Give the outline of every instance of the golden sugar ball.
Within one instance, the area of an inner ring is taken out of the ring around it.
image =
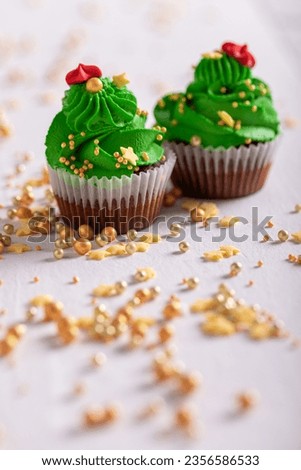
[[[68,246],[65,240],[59,238],[55,240],[55,244],[54,242],[56,248],[60,249],[64,249],[68,247]]]
[[[101,232],[101,235],[105,235],[108,239],[110,243],[111,242],[116,239],[117,235],[117,233],[114,227],[110,226],[107,226],[109,227],[105,227]]]
[[[54,257],[58,260],[62,259],[64,257],[64,253],[63,249],[59,248],[55,249],[53,253]]]
[[[103,247],[109,243],[108,237],[105,235],[98,234],[95,239],[96,242],[98,246]]]
[[[92,93],[97,93],[97,92],[102,90],[103,89],[103,85],[102,81],[99,78],[95,77],[91,77],[86,83],[86,90]]]
[[[4,251],[4,245],[0,239],[0,253],[1,255]]]
[[[160,342],[164,343],[168,341],[174,336],[175,330],[173,326],[171,325],[165,325],[161,327],[158,334]]]
[[[84,225],[80,225],[80,226],[78,229],[78,233],[81,238],[83,238],[91,240],[93,239],[94,235],[93,229],[88,225],[86,224],[82,224]]]
[[[201,222],[204,220],[205,216],[205,212],[202,208],[198,207],[194,207],[190,212],[190,216],[192,221],[195,222]]]
[[[180,224],[176,223],[172,223],[169,228],[170,232],[172,236],[178,236],[180,234],[181,230],[182,229]]]
[[[191,137],[190,142],[192,146],[199,146],[201,143],[201,138],[198,136],[195,135]]]
[[[183,241],[181,242],[180,242],[178,246],[179,246],[179,250],[183,253],[187,252],[189,250],[190,246],[188,242],[184,241]]]
[[[75,241],[73,245],[73,248],[76,253],[81,256],[85,255],[91,250],[92,246],[91,242],[89,240],[85,239],[79,239]]]
[[[70,227],[64,225],[58,232],[60,238],[66,240],[67,238],[74,237],[74,230]]]
[[[127,243],[125,247],[126,252],[130,255],[134,254],[137,250],[137,246],[135,242],[132,241],[132,242]]]
[[[131,241],[137,240],[136,239],[138,235],[137,231],[133,229],[130,229],[127,233],[127,238]]]
[[[73,247],[74,244],[76,240],[72,235],[71,237],[67,237],[66,240],[62,240],[65,242],[67,248],[69,247]]]
[[[14,232],[14,226],[11,224],[5,224],[3,227],[3,229],[4,233],[8,235],[12,235]]]
[[[7,211],[7,215],[9,219],[13,219],[15,218],[17,214],[17,210],[15,209],[10,209]]]
[[[7,247],[11,245],[11,237],[7,235],[0,234],[0,242],[6,247]]]
[[[289,236],[289,235],[288,231],[281,229],[278,233],[278,239],[282,242],[284,242],[288,240]]]

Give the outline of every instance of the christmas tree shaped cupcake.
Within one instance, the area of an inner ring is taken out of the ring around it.
[[[66,75],[66,80],[70,88],[65,93],[62,110],[55,117],[49,129],[46,139],[46,153],[51,181],[61,214],[69,224],[76,227],[81,224],[89,224],[97,233],[107,225],[114,226],[118,233],[124,233],[130,228],[142,228],[150,225],[160,210],[165,187],[173,167],[175,159],[171,151],[164,152],[162,145],[164,129],[158,126],[154,129],[145,129],[146,113],[138,108],[135,96],[126,87],[128,81],[125,74],[115,76],[111,79],[102,77],[101,71],[97,66],[81,64]]]
[[[220,50],[204,54],[200,62],[195,69],[194,80],[188,87],[186,92],[169,94],[158,101],[154,112],[158,124],[167,128],[165,136],[167,143],[166,148],[173,149],[178,157],[172,177],[174,184],[181,187],[186,195],[197,197],[226,198],[244,196],[259,190],[264,184],[270,168],[277,138],[279,134],[279,119],[273,104],[269,86],[260,79],[253,77],[252,70],[256,62],[246,45],[241,46],[233,43],[224,43]]]

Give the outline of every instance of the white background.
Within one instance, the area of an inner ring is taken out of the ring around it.
[[[164,290],[159,300],[136,313],[159,316],[169,295],[177,292],[183,300],[185,316],[176,322],[177,358],[185,362],[188,370],[200,370],[204,378],[203,390],[188,401],[195,404],[203,432],[199,439],[190,440],[177,433],[169,433],[174,411],[182,400],[174,397],[168,386],[155,386],[150,371],[152,354],[142,349],[127,353],[120,342],[109,346],[88,342],[64,348],[57,345],[52,325],[33,326],[11,359],[0,361],[0,424],[4,431],[0,446],[9,449],[228,449],[301,449],[300,349],[293,349],[289,341],[272,340],[261,343],[252,342],[243,335],[217,339],[204,337],[198,327],[200,318],[189,314],[189,304],[197,298],[211,295],[229,271],[230,259],[217,264],[202,262],[201,253],[214,246],[207,232],[202,242],[191,242],[191,251],[183,255],[174,254],[178,245],[165,242],[131,258],[109,259],[102,262],[90,262],[74,256],[56,263],[52,257],[52,247],[46,243],[42,252],[27,253],[21,256],[7,255],[0,263],[0,277],[5,283],[0,289],[0,307],[9,311],[0,321],[3,325],[23,320],[27,301],[36,294],[49,293],[64,303],[67,312],[76,316],[91,313],[90,296],[92,289],[100,283],[118,281],[122,278],[129,282],[137,266],[153,266],[157,272],[156,283]],[[1,85],[0,100],[15,128],[14,137],[0,145],[1,170],[0,203],[8,204],[16,189],[6,189],[4,176],[10,173],[22,153],[32,150],[37,158],[28,166],[25,178],[37,174],[44,161],[44,137],[53,116],[60,108],[60,99],[65,88],[64,74],[80,62],[99,64],[104,76],[127,72],[141,107],[151,110],[158,97],[168,90],[183,90],[192,77],[191,65],[198,62],[201,53],[219,47],[224,40],[247,42],[257,58],[256,74],[270,84],[281,116],[300,118],[300,12],[299,2],[230,0],[226,1],[114,0],[88,2],[71,0],[14,0],[7,2],[1,1]],[[300,301],[300,268],[285,261],[289,253],[301,254],[300,247],[291,243],[259,243],[250,239],[250,224],[239,230],[248,232],[249,240],[240,245],[243,273],[229,282],[239,296],[252,303],[258,303],[284,320],[288,329],[298,336],[301,328]],[[252,206],[257,206],[261,216],[272,215],[276,226],[270,231],[274,237],[281,227],[293,232],[301,229],[301,214],[292,214],[295,203],[301,203],[301,183],[300,132],[297,128],[285,131],[269,181],[260,193],[244,199],[219,202],[220,214],[250,216]],[[111,401],[119,401],[123,407],[122,419],[112,427],[88,432],[81,428],[81,415],[90,404],[102,405]],[[257,389],[261,396],[261,404],[249,414],[242,416],[235,415],[235,394],[248,389]],[[136,417],[140,410],[158,396],[165,398],[166,406],[162,413],[149,422],[138,422]],[[183,277],[197,275],[201,282],[196,292],[182,292],[179,283]],[[89,365],[91,354],[104,351],[109,359],[103,369],[93,370]],[[138,286],[131,286],[123,297],[106,302],[110,311],[122,304]],[[86,383],[87,394],[75,398],[72,391],[77,382]],[[83,38],[78,46],[66,47],[66,41],[74,32]],[[62,71],[55,82],[46,79],[58,62]],[[18,70],[26,74],[23,81],[14,84],[10,77]],[[182,214],[180,207],[162,211],[166,215]],[[8,100],[16,100],[20,106],[17,110],[8,109]],[[43,101],[44,94],[55,97],[48,106]],[[81,277],[78,286],[70,283],[74,275]],[[262,269],[253,268],[260,258],[265,262]],[[38,284],[30,282],[36,274],[41,278]],[[249,279],[254,279],[254,287],[245,287]]]

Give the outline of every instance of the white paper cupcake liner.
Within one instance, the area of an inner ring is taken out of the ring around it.
[[[176,159],[173,151],[167,149],[165,162],[159,166],[151,168],[129,177],[124,174],[121,178],[113,177],[109,180],[106,176],[99,179],[95,176],[89,179],[81,178],[61,168],[55,170],[48,165],[50,181],[62,215],[68,218],[71,225],[78,225],[84,223],[95,224],[99,230],[106,225],[113,225],[119,233],[123,233],[134,226],[129,218],[139,221],[141,226],[136,228],[142,228],[150,224],[157,215],[161,207],[166,185],[173,169]],[[74,220],[70,221],[71,216]]]
[[[177,159],[172,176],[172,180],[175,185],[180,187],[183,191],[184,195],[193,197],[220,198],[231,198],[245,196],[261,189],[267,177],[279,139],[278,138],[270,142],[253,144],[248,146],[244,145],[227,149],[221,148],[206,148],[198,147],[183,143],[165,142],[165,148],[175,152]]]

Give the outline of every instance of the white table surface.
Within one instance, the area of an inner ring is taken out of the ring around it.
[[[0,447],[11,449],[275,449],[301,449],[301,403],[300,348],[293,348],[287,340],[250,341],[243,335],[216,339],[203,336],[199,329],[200,317],[189,314],[189,304],[197,298],[213,294],[228,272],[232,259],[216,263],[203,263],[201,253],[214,246],[210,233],[206,233],[203,242],[191,242],[191,251],[181,256],[175,255],[176,245],[166,242],[151,246],[148,253],[122,259],[114,258],[99,262],[89,262],[82,258],[74,257],[57,262],[53,260],[50,244],[45,243],[43,251],[7,256],[0,263],[0,278],[5,281],[0,290],[0,307],[9,311],[0,321],[3,326],[23,320],[27,301],[37,294],[48,293],[64,303],[68,312],[76,316],[91,313],[90,292],[97,284],[124,279],[129,282],[137,266],[152,266],[157,272],[157,279],[148,285],[160,285],[163,292],[156,302],[145,306],[138,313],[159,316],[169,295],[178,292],[184,304],[185,316],[176,321],[177,358],[185,362],[188,370],[199,370],[204,376],[203,389],[188,400],[196,406],[200,422],[204,429],[200,438],[191,440],[178,433],[166,434],[178,403],[172,397],[168,386],[154,386],[150,372],[151,354],[143,349],[125,353],[119,342],[108,346],[91,342],[81,342],[68,347],[59,347],[54,340],[54,325],[30,326],[26,336],[13,355],[13,360],[0,359],[0,425],[5,428],[5,436],[0,441]],[[296,24],[301,12],[297,2],[260,2],[230,0],[226,2],[193,0],[175,1],[104,0],[91,2],[68,0],[61,2],[50,0],[16,0],[6,3],[0,18],[1,82],[1,103],[15,129],[14,136],[0,144],[2,176],[0,180],[0,202],[7,205],[17,189],[6,189],[4,176],[10,173],[24,151],[32,151],[36,158],[27,167],[24,179],[38,173],[44,162],[44,137],[51,120],[60,107],[60,99],[66,86],[63,72],[54,83],[44,78],[57,61],[63,61],[65,73],[80,62],[100,65],[104,75],[118,74],[126,70],[141,107],[151,109],[158,97],[167,90],[182,90],[192,78],[191,65],[199,60],[200,53],[218,47],[226,39],[249,44],[257,59],[256,74],[269,82],[282,117],[300,118],[300,55],[295,43],[299,35]],[[236,258],[244,264],[242,274],[227,283],[247,302],[260,304],[285,322],[288,329],[298,336],[301,332],[300,296],[300,268],[285,261],[289,252],[300,254],[300,247],[290,242],[281,244],[252,242],[250,224],[240,228],[250,236],[246,242],[239,244],[242,254]],[[294,232],[301,229],[301,214],[292,214],[295,203],[301,203],[301,183],[300,132],[299,127],[285,131],[268,183],[261,192],[248,198],[218,203],[221,214],[250,217],[251,207],[258,207],[261,216],[272,215],[275,224],[271,232],[274,237],[280,227]],[[92,404],[102,405],[112,401],[121,402],[123,411],[120,421],[108,428],[91,431],[83,430],[80,425],[83,411]],[[235,394],[248,389],[258,389],[262,401],[251,413],[241,416],[235,416]],[[167,400],[165,410],[150,421],[136,422],[137,412],[159,395]],[[180,293],[179,283],[184,276],[197,275],[201,281],[198,290]],[[109,359],[103,368],[94,370],[89,367],[90,356],[98,351],[104,351]],[[112,311],[134,292],[137,286],[133,284],[121,298],[108,299],[107,306]],[[72,31],[81,31],[82,41],[77,47],[63,48]],[[15,85],[6,78],[17,69],[26,73],[26,79]],[[72,391],[78,381],[87,384],[87,394],[75,398]],[[162,211],[166,216],[184,214],[179,206]],[[54,94],[54,102],[47,105],[40,100],[46,94]],[[9,100],[16,100],[20,107],[15,110],[9,109]],[[74,275],[81,277],[78,286],[69,283]],[[253,268],[259,258],[265,262],[261,269]],[[254,287],[245,287],[249,279],[254,279]],[[35,284],[30,281],[38,275],[41,281]],[[0,214],[5,223],[5,209]],[[28,51],[31,41],[35,47]],[[22,174],[15,182],[22,182]]]

